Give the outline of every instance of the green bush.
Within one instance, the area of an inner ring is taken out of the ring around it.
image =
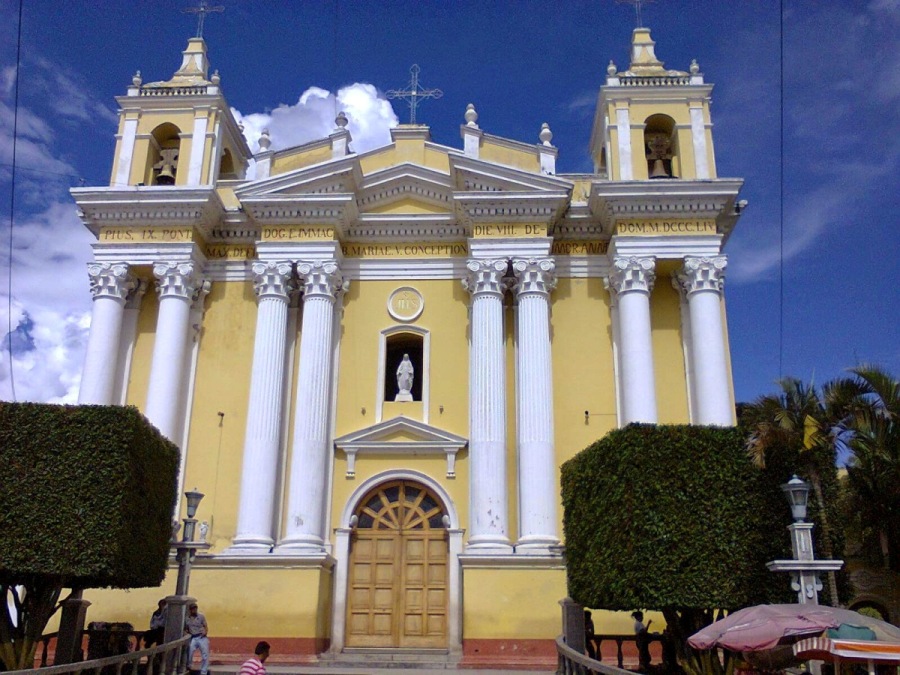
[[[31,579],[55,579],[67,588],[160,586],[165,574],[170,546],[172,516],[176,497],[179,451],[133,407],[105,406],[63,406],[27,403],[0,403],[0,526],[0,583],[9,584]]]

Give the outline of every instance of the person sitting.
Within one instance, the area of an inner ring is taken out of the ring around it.
[[[145,647],[149,648],[155,645],[162,645],[164,640],[164,634],[167,615],[167,607],[165,599],[160,599],[158,603],[158,607],[152,614],[150,619],[149,628],[144,634],[144,639]]]

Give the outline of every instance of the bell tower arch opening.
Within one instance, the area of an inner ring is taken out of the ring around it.
[[[679,158],[677,142],[676,125],[674,118],[664,114],[655,114],[650,116],[645,120],[644,133],[644,146],[649,178],[654,179],[677,178],[680,174]]]
[[[150,136],[150,145],[145,172],[145,184],[150,185],[175,185],[177,181],[180,155],[181,151],[181,130],[174,124],[170,122],[165,122],[154,128]]]

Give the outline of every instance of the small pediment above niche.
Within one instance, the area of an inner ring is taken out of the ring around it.
[[[431,454],[445,455],[447,463],[447,478],[455,478],[455,464],[457,452],[467,445],[467,439],[430,425],[401,416],[371,426],[335,439],[335,448],[344,451],[347,457],[347,466],[346,477],[351,478],[355,477],[355,465],[359,454],[380,455],[409,454],[414,456]]]

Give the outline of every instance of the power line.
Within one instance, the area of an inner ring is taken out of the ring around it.
[[[7,307],[8,321],[7,344],[9,360],[10,383],[12,400],[16,401],[14,366],[13,356],[12,323],[12,298],[13,292],[12,283],[13,275],[12,271],[13,253],[13,233],[15,205],[16,159],[18,109],[22,32],[23,0],[19,0],[14,96],[12,163],[10,199],[10,219],[8,257],[8,286]]]

